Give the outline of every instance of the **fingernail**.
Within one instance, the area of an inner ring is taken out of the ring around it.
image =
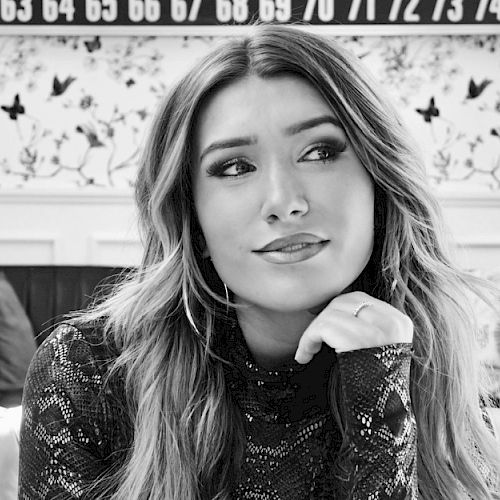
[[[304,364],[308,363],[309,360],[307,356],[303,354],[296,354],[294,360],[300,364]]]

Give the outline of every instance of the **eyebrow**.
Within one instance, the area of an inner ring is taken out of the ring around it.
[[[324,115],[303,121],[290,126],[284,129],[284,135],[291,136],[326,123],[330,123],[343,130],[343,128],[339,120],[330,115]],[[200,156],[200,163],[207,154],[215,150],[256,144],[258,141],[256,136],[245,136],[243,137],[231,138],[226,140],[218,141],[212,143],[204,149]]]
[[[330,123],[339,128],[343,130],[343,128],[339,120],[334,117],[330,115],[324,115],[318,117],[307,120],[293,125],[288,127],[284,131],[285,135],[291,136],[299,133],[303,131],[326,123]]]

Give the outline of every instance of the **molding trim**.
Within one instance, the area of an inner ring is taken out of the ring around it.
[[[28,243],[37,242],[50,242],[54,243],[57,241],[58,235],[51,233],[36,233],[28,232],[24,233],[20,232],[19,233],[15,232],[11,233],[0,233],[0,242]]]
[[[499,265],[500,263],[500,236],[496,235],[486,235],[482,235],[470,237],[465,237],[456,238],[453,243],[456,247],[461,248],[498,248],[499,252]]]
[[[9,247],[8,255],[12,258],[12,248],[16,249],[15,254],[15,258],[0,261],[2,264],[11,263],[22,265],[32,264],[34,261],[39,262],[43,260],[43,264],[54,264],[57,260],[61,252],[60,235],[53,233],[24,233],[20,232],[8,233],[0,233],[0,249]],[[41,259],[41,245],[45,250],[45,256]]]
[[[467,191],[433,190],[433,192],[443,207],[495,207],[500,208],[500,190],[495,192],[491,191],[481,191],[475,190]]]
[[[79,35],[86,36],[90,35],[109,36],[171,36],[175,37],[192,36],[243,36],[253,28],[249,25],[204,25],[194,26],[190,25],[172,26],[145,25],[111,26],[100,25],[92,26],[87,25],[83,26],[53,25],[48,26],[36,25],[9,25],[1,24],[0,29],[0,36],[25,35],[59,36],[64,35]],[[328,25],[293,25],[297,28],[329,36],[355,36],[436,35],[462,35],[485,34],[498,34],[499,24],[452,24],[442,25],[394,24],[376,25],[362,24],[340,25],[330,24]]]
[[[136,264],[140,261],[142,253],[142,244],[138,237],[129,236],[129,237],[114,233],[100,232],[88,235],[88,256],[87,260],[93,264],[100,265],[130,265],[134,260]]]
[[[0,190],[0,204],[84,204],[134,204],[134,194],[132,190],[109,189],[96,191],[89,191],[85,192],[81,191],[61,190]]]
[[[116,233],[103,233],[94,233],[89,236],[89,240],[94,244],[113,244],[136,245],[141,245],[141,240],[137,237],[124,237],[123,235]]]
[[[0,204],[128,204],[135,204],[133,189],[115,189],[76,191],[58,189],[48,190],[0,189]],[[444,207],[500,207],[500,192],[472,190],[468,191],[433,189],[433,193]]]

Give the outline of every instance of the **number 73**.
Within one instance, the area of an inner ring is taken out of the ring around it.
[[[452,22],[458,22],[462,20],[463,16],[463,0],[450,0],[450,7],[447,11],[447,19]],[[410,0],[403,13],[403,20],[406,22],[420,22],[420,15],[415,12],[420,0]],[[441,19],[445,5],[448,0],[436,0],[432,16],[432,21],[439,22]],[[393,22],[398,19],[402,4],[402,0],[393,0],[389,15],[389,21]]]

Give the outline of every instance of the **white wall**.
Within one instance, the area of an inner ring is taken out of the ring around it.
[[[141,247],[136,229],[135,211],[130,193],[119,193],[115,191],[108,194],[76,193],[70,195],[58,192],[38,194],[13,192],[0,194],[0,264],[16,265],[20,264],[93,265],[103,265],[122,266],[139,264]]]
[[[487,274],[494,272],[500,272],[500,193],[493,193],[489,194],[483,193],[459,194],[441,195],[440,199],[446,224],[450,231],[452,240],[456,243],[455,247],[457,260],[461,267],[468,269],[478,269],[483,271]]]
[[[75,193],[70,195],[59,192],[47,193],[0,192],[0,265],[38,265],[42,264],[63,265],[101,265],[122,266],[139,264],[141,248],[136,228],[135,211],[131,194],[127,192],[120,193],[115,190],[107,194]],[[483,192],[476,194],[441,194],[440,198],[446,223],[449,227],[452,239],[457,243],[457,259],[462,267],[478,269],[488,272],[500,270],[500,193],[489,194]]]
[[[217,37],[172,36],[164,37],[102,36],[94,51],[88,51],[88,41],[96,42],[93,36],[44,37],[30,36],[0,36],[0,102],[5,108],[18,96],[26,111],[13,119],[4,109],[0,112],[0,264],[133,265],[139,263],[141,251],[135,226],[134,211],[130,188],[136,176],[138,153],[149,122],[171,82],[217,43]],[[431,185],[441,190],[439,196],[454,239],[460,246],[457,257],[463,267],[500,271],[500,179],[497,175],[500,158],[499,112],[500,106],[500,35],[475,35],[471,36],[336,36],[337,41],[359,56],[394,101],[422,151]],[[491,81],[477,98],[466,99],[470,78]],[[56,75],[61,79],[71,76],[74,80],[62,95],[51,96],[52,81]],[[426,122],[421,111],[428,106],[432,96],[441,114]]]

